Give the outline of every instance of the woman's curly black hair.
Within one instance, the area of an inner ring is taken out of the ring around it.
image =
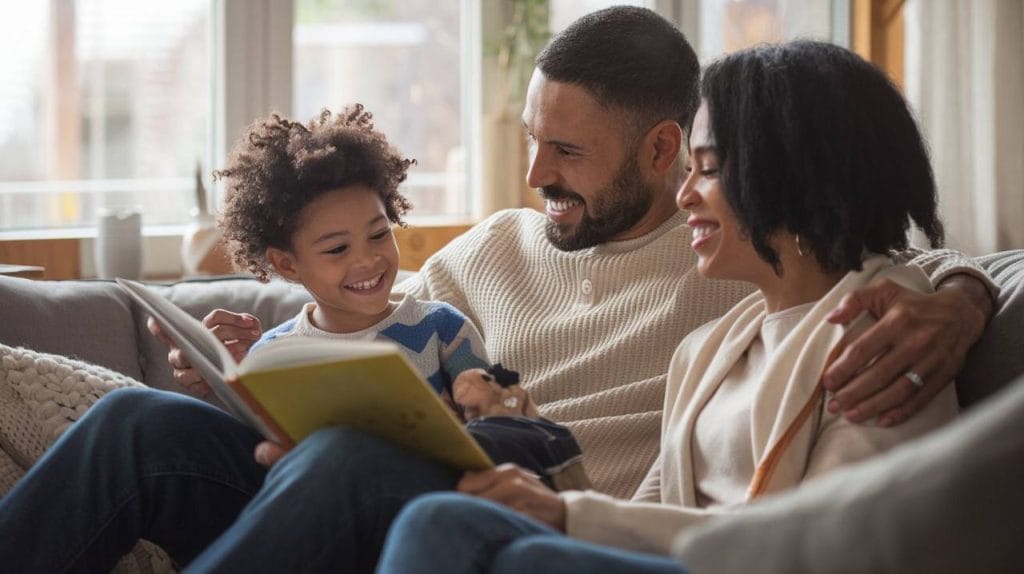
[[[943,242],[943,227],[937,215],[936,188],[926,146],[903,97],[881,71],[845,48],[820,42],[798,41],[785,44],[762,46],[729,55],[710,65],[704,73],[700,94],[709,107],[711,131],[717,149],[724,193],[740,224],[759,256],[781,272],[780,258],[769,242],[774,234],[783,230],[800,237],[801,247],[812,252],[824,270],[834,272],[860,270],[864,252],[880,253],[907,248],[909,223],[912,219],[936,248]]]
[[[219,219],[232,259],[237,266],[247,269],[262,281],[267,281],[274,269],[265,256],[268,247],[290,250],[301,210],[312,201],[328,192],[352,185],[363,185],[377,192],[392,223],[404,226],[402,217],[412,205],[398,190],[414,160],[404,158],[373,125],[372,116],[360,103],[346,107],[337,115],[325,109],[307,125],[273,114],[252,124],[231,152],[227,167],[214,173],[215,179],[224,178],[228,184],[225,204]]]

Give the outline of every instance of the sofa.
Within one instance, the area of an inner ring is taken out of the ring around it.
[[[108,387],[139,383],[177,392],[166,357],[168,349],[148,333],[145,316],[113,282],[98,280],[60,281],[37,281],[0,276],[0,344],[63,357],[103,367],[131,378],[108,381]],[[982,339],[973,347],[956,382],[962,406],[969,409],[1024,373],[1024,249],[979,257],[975,260],[987,270],[1001,290],[994,315]],[[301,287],[283,282],[260,283],[250,278],[230,276],[151,286],[198,319],[216,307],[257,315],[265,329],[292,317],[310,297]],[[7,421],[0,411],[0,466],[7,465],[8,484],[18,478],[37,453],[14,452],[10,434],[19,432],[19,425],[48,408],[48,417],[60,419],[70,425],[93,398],[77,396],[85,407],[61,411],[46,405],[34,407]],[[166,558],[153,548],[137,548],[136,563],[118,565],[124,572],[169,568]],[[0,479],[0,494],[7,491]],[[52,440],[53,436],[44,436],[41,441]]]
[[[71,281],[38,281],[0,276],[0,467],[0,496],[8,491],[53,440],[104,393],[119,387],[143,384],[155,388],[178,392],[182,391],[174,384],[165,346],[148,332],[145,315],[113,281],[93,280]],[[264,285],[245,275],[149,285],[199,319],[215,307],[255,314],[266,328],[293,317],[310,297],[301,287],[279,281]],[[154,545],[143,541],[117,565],[116,572],[175,572],[175,568],[165,553]]]

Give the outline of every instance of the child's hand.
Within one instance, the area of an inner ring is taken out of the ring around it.
[[[255,316],[248,314],[239,314],[217,308],[209,314],[201,321],[220,340],[224,343],[236,361],[241,360],[255,341],[259,339],[262,331],[260,322]],[[157,337],[169,347],[168,360],[173,369],[173,380],[189,394],[202,398],[210,394],[210,388],[177,345],[171,341],[157,321],[150,316],[147,320],[147,326],[151,333]]]
[[[286,452],[279,444],[269,441],[263,441],[257,445],[254,451],[254,457],[257,462],[263,466],[269,469],[281,459]]]
[[[211,389],[198,372],[191,365],[189,361],[182,351],[168,336],[163,330],[162,326],[152,317],[147,317],[147,329],[169,348],[167,359],[173,370],[172,374],[174,382],[190,395],[200,398],[204,398],[210,394]]]
[[[219,340],[223,342],[235,360],[240,361],[244,358],[250,347],[262,336],[262,328],[259,319],[253,315],[246,313],[236,313],[222,309],[216,309],[205,316],[202,322]]]

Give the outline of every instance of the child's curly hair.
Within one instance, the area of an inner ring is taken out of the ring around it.
[[[336,115],[325,109],[307,125],[292,121],[275,113],[252,124],[232,151],[226,168],[214,172],[214,179],[226,179],[228,183],[225,205],[219,219],[231,257],[236,265],[251,272],[261,281],[267,281],[274,269],[265,256],[268,246],[290,251],[292,237],[299,224],[298,217],[304,207],[323,194],[343,187],[360,184],[378,192],[391,223],[404,226],[403,216],[412,204],[397,190],[415,160],[404,158],[372,124],[372,115],[360,103],[346,107]]]

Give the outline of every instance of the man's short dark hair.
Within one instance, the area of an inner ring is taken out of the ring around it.
[[[670,23],[651,10],[636,7],[618,6],[594,12],[581,17],[554,38],[538,55],[536,65],[548,80],[577,85],[587,90],[602,106],[631,113],[638,128],[644,131],[667,118],[686,128],[698,105],[699,64],[695,53],[683,34]]]
[[[769,242],[773,234],[782,230],[799,236],[804,251],[810,250],[826,271],[859,270],[865,252],[882,253],[907,247],[910,218],[935,246],[942,245],[943,227],[937,215],[936,188],[925,144],[905,100],[883,72],[847,49],[821,42],[799,41],[781,45],[763,46],[728,55],[706,68],[700,94],[709,107],[711,131],[717,150],[724,194],[759,256],[780,271],[778,255]]]

